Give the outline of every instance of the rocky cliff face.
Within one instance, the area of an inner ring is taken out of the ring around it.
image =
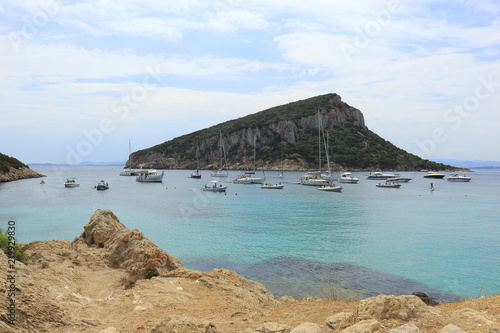
[[[35,171],[34,171],[28,167],[24,167],[22,168],[11,168],[10,167],[9,172],[0,172],[0,183],[5,182],[14,181],[22,179],[36,178],[45,177],[45,175],[39,173]]]
[[[257,164],[268,169],[277,169],[281,167],[281,163],[279,147],[297,144],[303,138],[307,131],[313,130],[317,131],[320,123],[323,130],[339,125],[349,124],[365,128],[364,118],[361,111],[341,101],[341,97],[336,94],[329,94],[327,100],[320,105],[313,105],[314,109],[304,110],[304,115],[299,117],[287,111],[286,106],[283,106],[282,119],[271,123],[266,123],[266,110],[244,118],[252,117],[251,126],[223,132],[221,141],[218,131],[214,131],[214,135],[201,139],[193,134],[185,140],[190,141],[180,149],[175,139],[153,148],[132,154],[126,165],[136,168],[158,168],[162,169],[179,168],[197,168],[195,155],[199,155],[199,168],[203,169],[218,168],[220,161],[219,141],[221,143],[226,155],[229,169],[250,169],[253,165],[253,149],[260,153],[273,152],[272,157],[265,160],[259,160]],[[287,158],[284,162],[286,170],[298,170],[316,166],[316,162],[312,163],[295,158],[293,161]]]

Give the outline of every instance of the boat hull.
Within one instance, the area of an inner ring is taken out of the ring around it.
[[[343,188],[341,187],[343,186],[321,186],[323,187],[319,187],[318,190],[329,192],[341,192]]]

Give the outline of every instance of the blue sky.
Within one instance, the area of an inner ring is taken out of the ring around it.
[[[147,148],[178,136],[274,106],[331,92],[339,93],[345,102],[361,110],[370,129],[400,147],[427,159],[499,160],[500,122],[500,4],[494,0],[420,1],[393,0],[385,1],[280,0],[272,1],[217,0],[149,1],[4,0],[0,5],[0,151],[26,163],[43,162],[114,161],[127,159],[129,139],[133,150]]]

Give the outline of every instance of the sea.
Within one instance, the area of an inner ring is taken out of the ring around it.
[[[226,193],[203,192],[201,188],[212,181],[209,171],[202,171],[202,179],[188,178],[192,170],[166,170],[162,183],[143,183],[135,181],[135,177],[119,176],[122,167],[73,167],[39,166],[31,168],[47,177],[0,183],[0,228],[5,230],[9,224],[15,224],[17,241],[23,243],[39,240],[72,240],[83,232],[83,228],[97,209],[110,209],[126,227],[137,229],[166,252],[180,259],[185,267],[205,271],[225,267],[263,284],[277,296],[289,295],[295,297],[365,298],[380,294],[410,294],[419,290],[442,302],[500,293],[500,169],[485,169],[465,174],[473,178],[465,183],[423,178],[424,172],[399,172],[401,176],[412,178],[398,189],[375,187],[380,181],[366,179],[367,172],[352,172],[361,180],[356,184],[342,184],[343,192],[323,192],[314,187],[295,184],[301,176],[302,172],[285,172],[285,179],[277,178],[277,172],[265,171],[266,183],[284,183],[284,189],[261,189],[259,185],[225,183],[241,174],[232,170],[228,178],[220,178],[228,187]],[[65,188],[63,184],[67,177],[76,177],[81,186],[76,188]],[[92,188],[102,179],[109,183],[109,191],[98,191]]]

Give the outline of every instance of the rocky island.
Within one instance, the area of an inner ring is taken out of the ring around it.
[[[131,154],[125,166],[133,168],[182,169],[209,169],[226,168],[223,163],[231,170],[251,170],[255,166],[260,170],[318,170],[318,142],[321,141],[322,155],[330,155],[330,169],[335,170],[368,171],[377,170],[419,171],[423,169],[432,170],[459,170],[459,168],[423,159],[396,146],[370,130],[366,124],[362,112],[344,102],[338,94],[330,93],[278,106],[223,123],[169,140],[153,147],[137,151]],[[224,162],[220,163],[222,150]],[[326,168],[326,158],[321,165]]]
[[[212,333],[219,332],[318,333],[349,332],[500,332],[500,296],[485,297],[463,302],[436,305],[422,294],[393,296],[385,295],[354,301],[334,299],[295,299],[288,296],[277,298],[261,284],[247,279],[231,270],[214,269],[208,273],[186,269],[178,259],[162,250],[136,229],[130,230],[109,210],[97,210],[85,226],[81,235],[72,240],[35,241],[20,247],[25,254],[25,264],[11,259],[0,250],[0,268],[3,273],[0,283],[0,333],[54,332],[67,333],[84,332],[107,333],[149,332],[153,333],[196,332]]]

